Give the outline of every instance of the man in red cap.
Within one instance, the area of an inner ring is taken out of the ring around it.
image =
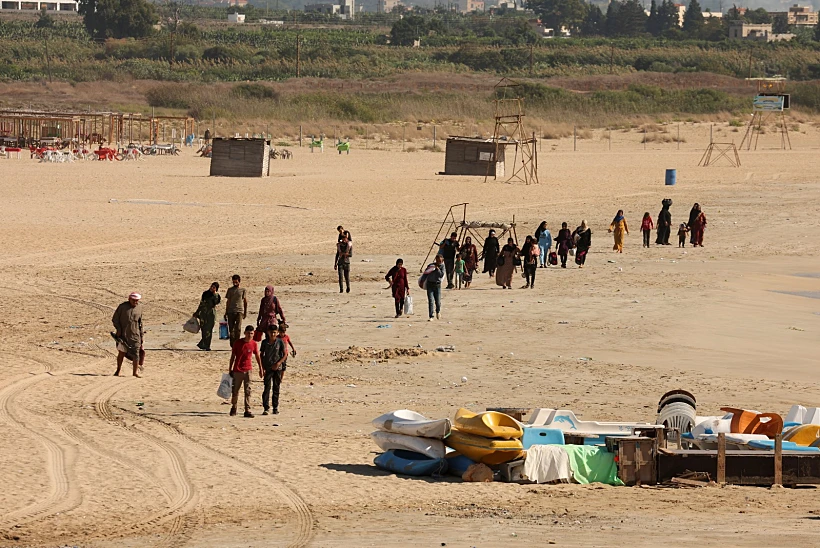
[[[118,342],[117,368],[114,375],[119,377],[124,357],[128,357],[133,363],[133,376],[140,377],[138,370],[143,341],[142,307],[140,303],[141,295],[135,291],[128,296],[128,300],[117,307],[112,318],[112,322],[116,331],[115,336]]]

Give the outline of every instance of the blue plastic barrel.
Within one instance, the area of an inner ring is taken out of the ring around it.
[[[667,169],[665,177],[665,186],[674,186],[676,183],[676,169]]]

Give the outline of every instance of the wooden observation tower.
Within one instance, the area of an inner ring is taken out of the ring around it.
[[[537,141],[534,133],[526,136],[523,125],[524,112],[523,99],[520,95],[521,84],[503,77],[494,88],[495,127],[492,141],[495,145],[495,159],[499,158],[511,145],[515,147],[513,162],[509,163],[511,167],[511,172],[506,182],[521,181],[527,184],[538,184],[537,161]],[[491,175],[488,171],[485,177],[485,183]]]

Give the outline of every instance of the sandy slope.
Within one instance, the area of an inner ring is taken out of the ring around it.
[[[743,168],[696,168],[710,128],[685,125],[686,145],[652,145],[644,152],[635,134],[619,134],[611,153],[598,134],[573,153],[571,141],[543,143],[540,185],[529,187],[434,174],[444,166],[441,154],[354,150],[348,157],[297,150],[293,161],[277,161],[269,180],[208,179],[208,161],[192,157],[152,158],[136,163],[46,165],[27,160],[1,160],[0,359],[0,479],[0,545],[167,546],[471,546],[623,544],[654,546],[686,531],[687,541],[705,545],[815,544],[819,506],[814,489],[776,491],[748,488],[689,490],[568,486],[474,485],[455,481],[406,479],[375,470],[369,420],[390,409],[411,408],[435,417],[451,415],[460,405],[476,410],[498,405],[570,407],[588,419],[653,420],[657,399],[665,390],[682,386],[697,394],[700,414],[714,414],[722,404],[785,412],[793,402],[820,405],[814,380],[820,323],[820,291],[818,133],[794,134],[794,152],[767,150],[743,154]],[[535,290],[502,291],[482,276],[470,291],[445,292],[443,321],[424,322],[424,297],[415,290],[417,315],[396,321],[382,275],[399,255],[416,273],[449,205],[468,201],[470,219],[517,221],[520,239],[545,218],[553,230],[588,218],[595,234],[588,269],[539,270]],[[195,350],[196,338],[180,331],[202,291],[215,279],[225,286],[236,271],[251,290],[253,312],[266,284],[275,282],[300,353],[286,375],[281,416],[231,419],[214,393],[228,357],[224,340],[209,355]],[[144,293],[148,360],[144,380],[111,378],[110,312],[132,288]],[[702,204],[709,220],[704,249],[640,248],[639,218],[646,209],[655,216],[666,196],[674,198],[673,222],[684,221],[694,200]],[[338,295],[331,267],[336,224],[352,230],[356,247],[353,293]],[[333,352],[355,345],[379,349],[454,344],[456,353],[379,360],[334,361]],[[622,207],[633,230],[623,256],[613,256],[606,226]],[[678,186],[663,187],[663,169],[678,168]]]

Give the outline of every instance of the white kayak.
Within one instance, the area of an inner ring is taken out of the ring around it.
[[[406,450],[424,455],[437,460],[445,457],[446,449],[442,441],[434,439],[418,437],[382,431],[376,431],[371,434],[371,438],[382,450],[387,451],[393,449]]]
[[[399,410],[382,415],[371,422],[375,428],[382,431],[421,437],[438,439],[442,439],[449,435],[451,430],[451,421],[448,419],[429,419],[419,413],[409,410]]]

